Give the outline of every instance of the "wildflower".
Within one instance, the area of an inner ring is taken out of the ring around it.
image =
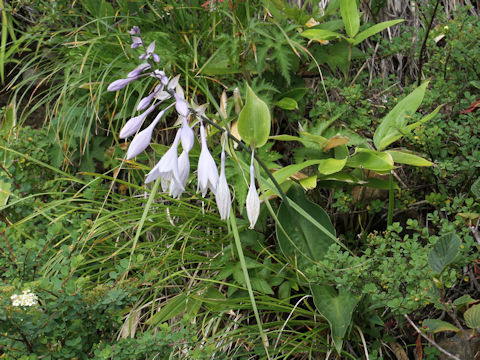
[[[132,78],[123,79],[119,79],[113,82],[108,86],[107,91],[117,91],[122,89],[128,85],[131,82],[137,79],[136,77],[130,77]]]
[[[176,101],[175,106],[175,107],[177,111],[180,116],[187,117],[189,113],[189,108],[187,103],[184,99],[183,96],[181,96],[176,93],[174,95]]]
[[[157,85],[152,93],[151,93],[147,96],[143,98],[142,98],[137,107],[137,111],[142,111],[147,108],[155,96],[161,91],[162,91],[163,87],[162,85]]]
[[[146,53],[139,56],[139,59],[144,60],[149,59],[151,56],[153,59],[156,63],[160,62],[160,57],[155,52],[154,54],[155,46],[155,41],[151,42],[153,43],[150,43],[146,50]]]
[[[179,130],[170,149],[165,153],[155,167],[150,171],[145,180],[145,183],[148,183],[160,177],[163,179],[162,188],[165,192],[164,184],[165,185],[170,181],[176,181],[183,191],[183,187],[179,178],[178,161],[177,154],[177,150],[180,139],[180,130]]]
[[[146,117],[155,109],[156,105],[157,104],[154,104],[149,107],[146,111],[139,115],[130,119],[127,122],[121,130],[119,136],[122,139],[130,136],[136,133],[141,126]]]
[[[190,164],[189,159],[188,152],[184,149],[178,159],[178,172],[180,183],[178,183],[175,181],[171,181],[169,185],[169,194],[174,198],[179,198],[183,194],[186,184],[188,180],[188,176],[190,171]]]
[[[231,201],[231,197],[229,188],[226,180],[225,171],[225,151],[223,145],[221,156],[221,165],[220,174],[216,188],[215,196],[221,220],[226,220],[230,217]]]
[[[28,289],[23,291],[23,294],[19,295],[15,294],[10,297],[13,306],[23,306],[23,307],[36,305],[38,302],[38,296],[33,293],[32,293],[30,289]]]
[[[187,119],[186,117],[182,117],[182,126],[180,129],[181,134],[180,135],[183,150],[187,152],[187,153],[192,149],[194,142],[194,135],[193,131],[188,124]]]
[[[144,71],[150,68],[151,66],[151,65],[147,63],[143,63],[139,65],[135,68],[135,69],[128,73],[127,76],[128,78],[137,77]]]
[[[246,203],[247,215],[250,222],[249,229],[253,229],[257,221],[259,215],[260,209],[260,202],[258,194],[255,185],[254,152],[252,149],[252,154],[250,168],[250,183],[249,190],[247,196]]]
[[[158,122],[163,116],[166,110],[164,110],[159,112],[159,113],[148,127],[143,130],[136,135],[132,141],[128,149],[126,159],[129,160],[135,157],[145,150],[148,146],[150,144],[153,131],[154,128]]]
[[[197,191],[200,189],[204,197],[209,187],[214,194],[216,191],[216,186],[218,182],[219,175],[213,158],[208,149],[207,145],[205,129],[202,123],[200,126],[201,147],[201,151],[198,164],[198,184]]]
[[[138,48],[138,47],[143,45],[143,42],[141,38],[137,36],[132,36],[132,41],[131,48],[133,49]]]
[[[128,31],[130,35],[140,35],[140,30],[138,26],[133,26],[131,30]]]

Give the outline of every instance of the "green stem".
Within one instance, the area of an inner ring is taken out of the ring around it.
[[[251,302],[252,302],[252,306],[255,316],[259,330],[263,345],[265,349],[268,360],[270,357],[268,351],[268,341],[263,329],[255,299],[252,288],[247,268],[239,235],[235,217],[235,214],[233,210],[231,210],[230,217],[230,221],[235,242],[243,273],[245,278],[245,281]]]
[[[387,227],[392,225],[394,206],[394,187],[393,176],[392,172],[390,172],[389,177],[389,203],[388,210],[387,223]]]

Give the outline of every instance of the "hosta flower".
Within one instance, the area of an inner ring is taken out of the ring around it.
[[[157,64],[160,60],[160,56],[155,53],[154,54],[155,46],[155,41],[152,41],[154,42],[150,43],[146,50],[146,53],[139,56],[139,59],[144,60],[149,59],[151,56],[153,59]]]
[[[156,105],[157,104],[154,104],[149,107],[146,111],[139,115],[130,119],[127,122],[121,130],[119,136],[122,139],[130,136],[136,133],[141,126],[146,117],[155,109]]]
[[[135,68],[135,69],[128,73],[127,76],[129,78],[135,78],[139,76],[142,72],[150,68],[151,66],[151,65],[147,63],[143,63],[139,65]]]
[[[226,220],[230,217],[231,201],[231,197],[229,188],[226,180],[225,169],[225,153],[224,148],[222,148],[221,159],[221,165],[220,174],[216,188],[216,194],[215,192],[217,206],[219,211],[220,217],[222,220]]]
[[[179,198],[183,194],[185,187],[187,183],[190,170],[190,164],[189,159],[188,152],[184,149],[178,159],[178,171],[180,183],[173,181],[170,182],[169,191],[170,196],[174,198]]]
[[[137,107],[137,111],[141,111],[147,108],[150,104],[153,99],[163,88],[163,86],[161,85],[157,85],[152,93],[151,93],[147,96],[141,99]]]
[[[138,26],[133,26],[131,30],[128,31],[130,35],[138,35],[140,34],[140,30]]]
[[[204,197],[209,187],[214,194],[216,191],[216,186],[218,182],[219,177],[215,162],[207,147],[206,135],[204,126],[201,123],[200,127],[201,147],[201,151],[198,164],[198,184],[197,191],[200,189]]]
[[[180,135],[181,139],[182,147],[187,153],[192,149],[194,142],[194,134],[192,129],[188,124],[187,119],[186,117],[182,117],[182,126],[180,129],[181,134]]]
[[[189,113],[189,108],[187,103],[182,96],[181,96],[176,93],[174,95],[176,101],[175,106],[175,107],[177,111],[180,116],[187,117]]]
[[[126,86],[131,82],[137,79],[138,78],[132,77],[131,78],[123,79],[119,79],[115,81],[110,84],[109,85],[107,89],[109,91],[117,91],[122,89]]]
[[[144,183],[148,183],[160,177],[165,181],[176,181],[183,191],[183,187],[179,178],[178,159],[177,150],[180,139],[180,130],[178,130],[173,143],[171,147],[162,157],[155,167],[148,173]]]
[[[260,209],[260,201],[255,184],[255,180],[254,157],[254,153],[252,150],[252,155],[250,169],[250,183],[249,190],[247,195],[246,204],[247,215],[250,222],[249,229],[253,229],[257,221],[259,215]]]
[[[133,139],[128,149],[126,159],[129,160],[135,157],[145,150],[148,146],[150,144],[152,135],[154,128],[158,122],[163,116],[165,112],[165,109],[158,114],[149,126],[137,134]]]

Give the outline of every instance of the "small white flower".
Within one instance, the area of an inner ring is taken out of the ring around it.
[[[12,305],[17,307],[20,306],[26,307],[29,306],[33,306],[38,304],[38,296],[33,293],[32,293],[30,289],[28,289],[23,291],[23,294],[20,295],[16,294],[12,295],[10,298],[12,302]]]
[[[148,173],[144,183],[148,183],[155,180],[159,177],[166,181],[176,181],[181,187],[181,182],[179,178],[178,161],[177,154],[177,150],[180,138],[180,130],[179,130],[170,149],[165,153],[155,167]]]
[[[255,181],[254,156],[254,152],[252,149],[252,155],[250,169],[250,183],[249,190],[247,195],[246,204],[247,215],[250,222],[249,229],[253,229],[257,221],[259,215],[260,209],[260,201],[255,185]]]
[[[192,149],[194,142],[194,134],[192,129],[189,125],[186,117],[182,117],[182,127],[180,128],[181,134],[180,136],[183,149],[187,151],[187,154]]]
[[[229,219],[231,206],[231,197],[230,192],[226,178],[225,173],[225,153],[224,148],[222,148],[221,159],[221,165],[220,174],[216,188],[216,200],[221,220],[225,220]]]
[[[169,194],[174,198],[178,198],[184,193],[185,187],[187,183],[190,170],[190,164],[189,159],[188,152],[184,149],[178,159],[178,168],[180,184],[172,180],[169,187]]]
[[[187,103],[182,96],[181,96],[176,93],[174,95],[176,101],[175,106],[176,109],[179,115],[183,117],[187,117],[189,113],[189,108]]]
[[[198,164],[198,184],[197,191],[200,189],[204,197],[209,187],[214,194],[216,191],[216,186],[218,182],[219,177],[215,162],[213,158],[208,149],[207,145],[205,129],[202,123],[200,126],[201,147],[201,151]]]

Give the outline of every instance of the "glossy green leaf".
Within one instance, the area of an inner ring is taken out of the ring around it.
[[[360,25],[360,18],[357,6],[356,0],[340,0],[340,11],[342,19],[345,25],[345,29],[347,34],[350,38],[354,38],[357,33],[358,33]]]
[[[428,82],[425,82],[397,104],[383,119],[382,121],[375,131],[373,139],[374,144],[377,150],[382,150],[389,145],[401,137],[407,129],[405,129],[408,123],[408,117],[415,113],[422,102]]]
[[[395,20],[387,21],[376,24],[358,34],[355,38],[353,44],[356,45],[360,43],[369,37],[391,26],[395,25],[404,21],[403,19],[397,19]]]
[[[281,183],[288,179],[291,176],[305,168],[309,166],[316,165],[318,165],[322,160],[316,159],[318,160],[308,160],[299,164],[294,164],[286,166],[277,171],[274,172],[273,175],[277,181],[277,182]]]
[[[423,322],[423,326],[426,327],[428,332],[435,334],[441,332],[449,331],[458,332],[461,330],[449,322],[437,319],[425,319]]]
[[[429,254],[428,259],[430,265],[433,270],[438,274],[442,273],[446,266],[453,262],[458,252],[461,242],[459,238],[456,234],[451,233],[441,236],[435,244]]]
[[[468,309],[464,314],[464,320],[465,318],[466,325],[472,329],[476,329],[480,327],[480,304],[476,304]]]
[[[411,152],[407,151],[391,150],[385,151],[392,156],[394,163],[407,164],[407,165],[418,166],[433,166],[433,163]]]
[[[378,172],[383,172],[388,171],[394,168],[394,163],[391,155],[385,152],[381,152],[363,148],[357,148],[355,153],[352,157],[347,160],[347,166],[358,168],[362,168]]]
[[[296,264],[300,271],[304,272],[315,263],[323,258],[329,248],[334,242],[330,237],[319,231],[317,227],[310,221],[306,218],[295,212],[295,219],[292,219],[292,213],[286,205],[282,202],[277,215],[280,224],[276,224],[276,232],[277,238],[280,248],[284,255],[292,264]],[[294,187],[286,194],[290,199],[318,222],[332,234],[335,235],[335,230],[327,214],[321,207],[306,199],[302,189],[298,187]]]
[[[342,289],[337,292],[334,288],[330,287],[311,284],[311,289],[315,305],[320,314],[326,318],[330,326],[336,350],[340,354],[344,338],[352,319],[353,312],[360,299],[359,297]]]
[[[308,29],[303,32],[300,35],[309,39],[319,41],[336,39],[337,38],[342,37],[342,35],[338,33],[332,31],[321,29]]]
[[[330,159],[319,160],[321,161],[317,170],[321,173],[325,175],[328,175],[341,171],[344,167],[347,161],[347,158],[343,159],[339,159],[329,158]]]
[[[251,88],[247,84],[247,93],[245,106],[244,106],[239,115],[238,124],[238,132],[247,145],[254,147],[260,147],[264,145],[268,139],[271,123],[270,112],[268,106],[255,94]]]
[[[298,108],[298,106],[297,101],[292,98],[286,97],[284,97],[278,101],[275,105],[285,110],[294,110]]]

